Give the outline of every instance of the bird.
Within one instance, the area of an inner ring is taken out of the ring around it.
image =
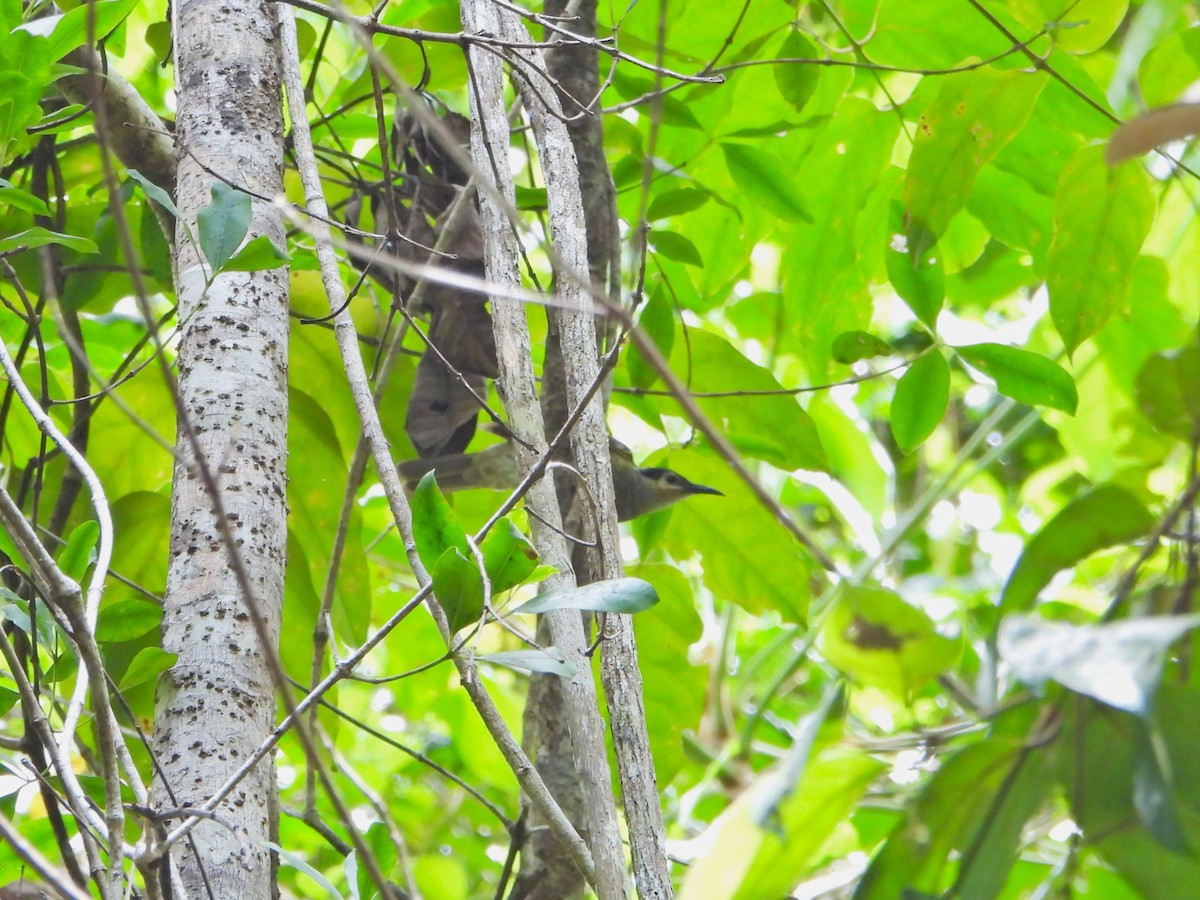
[[[640,467],[635,464],[631,451],[614,438],[610,438],[610,450],[618,521],[628,521],[670,506],[689,497],[699,495],[724,495],[719,489],[692,482],[673,470],[661,467]],[[434,471],[440,490],[450,492],[472,488],[513,489],[518,485],[520,478],[512,443],[505,442],[471,454],[462,453],[402,461],[396,466],[402,479],[411,489],[427,472]]]

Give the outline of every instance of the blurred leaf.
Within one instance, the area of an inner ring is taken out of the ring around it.
[[[848,365],[861,360],[894,355],[896,351],[885,341],[869,333],[861,331],[850,331],[839,335],[835,340],[832,347],[832,356],[837,362]]]
[[[872,861],[854,893],[855,900],[892,900],[919,892],[935,896],[953,895],[974,900],[988,900],[999,895],[1017,858],[1025,824],[1048,798],[1053,781],[1046,747],[1023,748],[1002,740],[986,740],[969,745],[945,759],[921,790],[915,801],[907,805],[901,820]]]
[[[1186,348],[1150,355],[1136,375],[1135,395],[1140,409],[1158,429],[1181,439],[1190,440],[1200,432],[1200,348],[1190,346]]]
[[[176,654],[167,652],[157,647],[146,647],[139,651],[130,663],[120,681],[119,689],[124,691],[157,678],[159,674],[170,669],[178,658]]]
[[[1090,146],[1078,152],[1062,172],[1055,198],[1055,229],[1046,269],[1051,317],[1069,353],[1098,331],[1125,301],[1135,262],[1154,215],[1155,201],[1146,176],[1139,166],[1123,166],[1110,170],[1103,157],[1103,148]]]
[[[1063,755],[1062,780],[1072,817],[1086,834],[1100,836],[1095,845],[1105,862],[1115,868],[1133,889],[1138,900],[1169,900],[1189,894],[1200,873],[1200,863],[1192,852],[1180,853],[1168,848],[1145,826],[1147,807],[1139,811],[1134,804],[1147,802],[1148,797],[1136,798],[1146,785],[1137,786],[1138,768],[1143,765],[1149,734],[1166,752],[1165,760],[1155,764],[1170,767],[1169,801],[1192,847],[1200,834],[1196,827],[1200,810],[1200,764],[1194,749],[1200,739],[1200,699],[1194,690],[1166,681],[1159,689],[1155,712],[1147,722],[1085,699],[1064,706],[1064,741],[1071,751]]]
[[[687,238],[677,233],[655,229],[651,231],[649,240],[654,249],[668,258],[681,263],[703,268],[704,262],[697,247]]]
[[[815,92],[820,74],[819,66],[792,62],[790,63],[777,63],[773,69],[775,80],[781,94],[797,112],[801,112]],[[811,40],[798,30],[793,29],[786,37],[779,51],[779,58],[784,59],[817,59],[816,48]]]
[[[268,841],[263,844],[277,854],[282,865],[291,866],[315,881],[322,890],[326,892],[326,896],[343,900],[343,896],[323,874],[308,863],[302,856],[288,851],[276,844]]]
[[[1114,485],[1104,485],[1091,490],[1062,509],[1031,538],[1009,577],[1001,597],[1001,610],[1007,612],[1028,609],[1057,572],[1073,565],[1099,550],[1131,541],[1149,532],[1154,525],[1154,519],[1140,502],[1126,490]]]
[[[652,585],[641,579],[629,577],[597,582],[579,587],[545,592],[517,607],[513,612],[522,614],[543,613],[555,610],[572,609],[611,613],[635,613],[648,609],[658,602],[658,596]]]
[[[764,797],[778,795],[785,763],[780,763],[759,775],[743,793],[713,821],[703,837],[710,850],[692,862],[678,894],[679,900],[754,900],[758,898],[786,896],[813,862],[838,825],[855,806],[884,766],[866,755],[843,750],[822,752],[805,767],[798,784],[782,799],[771,822],[765,826],[755,822],[755,812],[763,810]]]
[[[111,0],[111,2],[100,2],[80,5],[62,14],[43,17],[26,22],[20,28],[46,38],[48,56],[56,61],[88,41],[89,30],[95,41],[99,41],[108,35],[131,11],[139,6],[140,0]]]
[[[18,248],[35,248],[50,245],[59,245],[81,253],[93,254],[100,251],[94,241],[78,236],[54,232],[40,226],[35,226],[19,233],[0,239],[0,252],[12,251]]]
[[[1187,88],[1200,79],[1200,27],[1192,27],[1170,34],[1141,59],[1138,69],[1138,84],[1142,99],[1148,107],[1155,107],[1178,100]]]
[[[641,564],[629,570],[630,574],[652,583],[661,602],[632,618],[643,685],[642,690],[656,777],[660,785],[669,784],[685,765],[684,734],[699,727],[705,710],[706,684],[709,678],[708,668],[690,657],[690,648],[702,639],[704,624],[696,609],[692,586],[687,577],[670,564]]]
[[[904,300],[920,321],[932,331],[936,330],[937,319],[944,300],[944,265],[936,246],[938,237],[916,218],[906,226],[904,220],[904,209],[900,201],[893,201],[890,208],[890,232],[885,253],[885,262],[889,280],[898,295]]]
[[[266,235],[260,235],[250,241],[220,268],[221,271],[231,271],[252,272],[272,269],[287,265],[290,261],[288,254],[276,247]]]
[[[637,322],[637,326],[642,329],[665,358],[669,359],[674,345],[676,321],[673,309],[661,282],[655,288],[645,305]],[[650,365],[636,347],[631,347],[626,355],[626,365],[632,386],[645,389],[653,385],[659,378],[658,374]]]
[[[875,587],[845,587],[828,617],[817,639],[817,645],[824,657],[856,683],[879,688],[906,699],[931,679],[949,670],[959,655],[959,642],[938,634],[934,624],[924,612],[908,604],[893,592]]]
[[[712,194],[708,189],[691,187],[672,189],[658,194],[651,202],[647,211],[647,219],[651,221],[682,215],[702,206],[712,198]]]
[[[1009,615],[1001,621],[998,642],[1000,653],[1019,679],[1036,687],[1051,679],[1073,690],[1137,715],[1146,715],[1160,680],[1164,658],[1171,645],[1200,623],[1200,613],[1187,616],[1160,617],[1091,625],[1076,625],[1047,621],[1033,616]]]
[[[1141,732],[1135,746],[1133,781],[1133,804],[1141,821],[1160,844],[1175,853],[1190,855],[1190,849],[1175,801],[1174,772],[1161,736],[1149,730]]]
[[[98,522],[89,519],[75,528],[68,537],[67,543],[59,555],[58,562],[60,568],[65,575],[77,583],[82,582],[87,571],[95,560],[95,555],[100,534]]]
[[[788,167],[764,151],[745,144],[721,143],[721,147],[730,176],[752,201],[761,205],[774,215],[787,221],[812,221],[801,197],[789,175]]]
[[[944,416],[949,400],[950,372],[946,359],[935,349],[917,358],[898,381],[891,409],[891,431],[902,452],[910,453],[932,434]]]
[[[137,599],[129,599],[110,604],[100,610],[96,624],[95,637],[100,642],[117,642],[133,640],[158,627],[162,619],[163,611],[159,604]]]
[[[50,212],[44,201],[27,191],[16,187],[6,179],[0,178],[0,204],[6,204],[17,209],[21,209],[38,215],[49,216]]]
[[[476,660],[484,662],[489,662],[510,668],[538,673],[552,674],[567,678],[574,677],[576,670],[574,666],[563,659],[552,646],[542,650],[508,651],[477,655]]]
[[[978,173],[1026,123],[1049,77],[1044,72],[1030,73],[1017,69],[981,68],[941,80],[938,96],[920,116],[908,169],[904,193],[909,228],[919,226],[928,229],[934,242],[942,237],[952,217],[965,206]],[[911,253],[921,253],[930,248],[918,245]]]
[[[1038,354],[1022,349],[991,343],[953,347],[964,360],[996,381],[998,390],[1004,395],[1023,403],[1047,406],[1073,415],[1079,400],[1074,380],[1067,372],[1055,363]]]

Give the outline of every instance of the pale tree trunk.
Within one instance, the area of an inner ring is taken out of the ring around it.
[[[177,233],[177,290],[182,333],[179,354],[180,413],[172,507],[171,552],[163,626],[163,646],[180,657],[160,683],[154,746],[166,774],[154,787],[158,809],[205,805],[268,737],[274,721],[274,687],[267,661],[278,636],[286,552],[287,270],[220,275],[205,289],[206,267],[195,245],[197,212],[208,204],[218,177],[248,193],[269,198],[281,192],[283,128],[275,13],[270,3],[220,0],[175,0],[179,159],[177,203],[182,218]],[[264,844],[271,836],[274,813],[273,771],[268,757],[243,776],[186,841],[172,850],[172,870],[189,897],[266,898],[274,892],[271,859]],[[280,217],[272,205],[255,199],[250,238],[263,233],[284,247]]]

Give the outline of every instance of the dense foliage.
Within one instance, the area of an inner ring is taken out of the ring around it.
[[[699,434],[643,355],[625,348],[616,366],[608,423],[637,456],[722,490],[628,524],[627,569],[655,587],[660,602],[635,616],[650,733],[681,897],[943,896],[1189,897],[1200,880],[1199,688],[1193,663],[1200,382],[1196,178],[1187,146],[1110,166],[1103,146],[1120,120],[1183,98],[1200,77],[1198,12],[1172,0],[879,0],[683,2],[601,6],[604,141],[621,214],[624,299],[696,400],[818,552],[808,548]],[[158,645],[158,604],[165,585],[174,420],[172,270],[161,193],[131,160],[102,159],[92,111],[62,98],[63,56],[97,34],[109,64],[168,122],[173,100],[167,3],[108,0],[39,25],[42,8],[0,1],[0,333],[31,392],[100,476],[114,520],[115,554],[96,633],[130,735],[153,728],[155,676],[171,663]],[[394,879],[432,900],[494,895],[519,813],[516,784],[456,681],[434,622],[418,611],[369,656],[358,674],[382,679],[342,681],[319,716],[337,787]],[[373,472],[350,479],[360,427],[336,351],[310,235],[295,216],[288,246],[292,293],[288,564],[281,654],[290,677],[307,686],[331,665],[312,651],[323,601],[329,600],[332,652],[340,659],[411,597],[417,586]],[[298,14],[312,128],[334,217],[345,222],[393,160],[392,122],[406,105],[348,28],[303,3]],[[0,409],[0,479],[70,576],[84,580],[95,539],[92,504],[7,383]],[[341,824],[288,736],[279,746],[281,882],[297,897],[358,891]],[[438,115],[467,114],[468,77],[456,2],[388,4],[378,22],[414,32],[374,37],[380,59]],[[404,425],[422,341],[395,322],[389,293],[345,260],[343,273],[368,370],[397,332],[405,343],[378,402],[397,460],[415,455]],[[0,534],[8,559],[0,617],[53,723],[78,666],[64,638],[31,612],[21,553]],[[45,798],[32,783],[12,659],[0,671],[4,815],[51,861],[64,857]],[[548,232],[537,156],[519,127],[511,161],[532,234]],[[528,672],[487,663],[482,670],[509,723],[518,730]],[[470,530],[486,520],[503,496],[478,490],[453,497],[454,517]],[[478,655],[524,649],[515,634],[491,624],[474,639]],[[527,239],[529,287],[553,283],[548,256]],[[18,880],[23,864],[0,846],[0,881]],[[262,245],[229,265],[278,266]],[[95,774],[83,729],[77,765]]]

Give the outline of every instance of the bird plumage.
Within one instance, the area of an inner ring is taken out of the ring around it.
[[[631,452],[617,441],[611,439],[611,454],[616,506],[619,521],[627,521],[672,505],[688,497],[700,494],[721,495],[719,490],[692,482],[673,470],[660,467],[640,467],[635,464]],[[520,478],[512,445],[506,442],[472,454],[457,454],[405,461],[398,464],[398,472],[408,485],[413,486],[429,471],[434,471],[440,488],[445,492],[476,488],[511,490],[519,483]]]

